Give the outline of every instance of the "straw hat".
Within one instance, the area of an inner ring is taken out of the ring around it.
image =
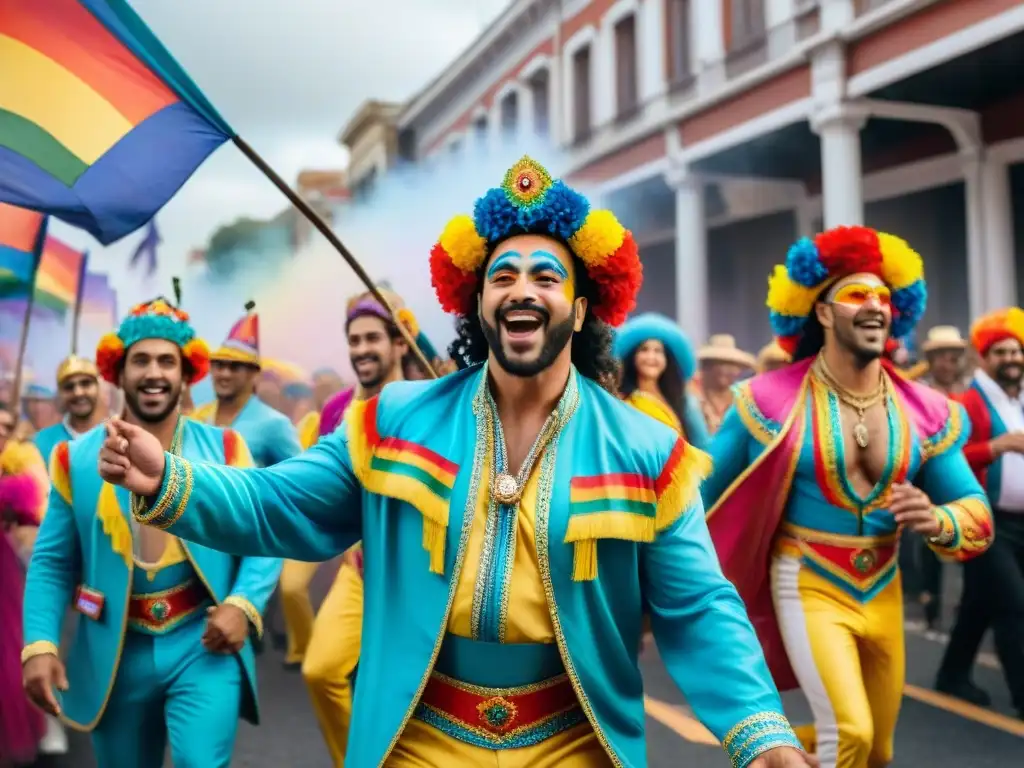
[[[921,348],[924,353],[940,350],[964,350],[967,346],[967,342],[962,336],[958,328],[954,326],[942,325],[931,328],[928,332],[926,340],[922,343]]]
[[[792,360],[792,356],[780,346],[775,339],[768,344],[761,348],[757,356],[757,363],[759,368],[762,368],[769,363],[776,362],[789,364]]]
[[[701,363],[708,362],[718,362],[733,363],[751,369],[755,368],[756,361],[753,355],[738,348],[734,337],[729,334],[713,334],[707,344],[701,347],[698,353],[698,358]]]

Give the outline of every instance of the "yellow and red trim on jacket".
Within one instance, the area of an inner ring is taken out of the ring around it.
[[[430,572],[444,575],[445,540],[449,516],[449,505],[459,465],[425,447],[409,441],[379,435],[377,428],[378,397],[367,400],[351,402],[347,419],[350,457],[355,475],[367,491],[403,501],[415,507],[423,517],[423,546],[430,556]]]
[[[679,438],[675,443],[667,461],[656,479],[634,473],[617,473],[576,477],[570,481],[570,517],[564,542],[574,544],[573,580],[578,581],[594,580],[597,575],[597,540],[604,538],[615,538],[644,543],[652,542],[658,533],[674,524],[699,497],[700,484],[710,471],[711,461],[708,455]]]

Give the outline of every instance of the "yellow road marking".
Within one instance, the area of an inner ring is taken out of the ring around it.
[[[939,692],[918,687],[907,683],[904,688],[904,694],[913,699],[965,718],[1017,736],[1024,737],[1024,721],[1016,720],[1010,717],[969,703],[951,696]]]
[[[961,717],[1016,736],[1024,737],[1024,722],[999,713],[969,703],[942,693],[906,684],[903,691],[907,697]],[[718,747],[719,742],[704,726],[691,716],[681,707],[673,705],[645,696],[645,710],[647,714],[667,727],[689,742]]]
[[[719,746],[719,741],[699,722],[685,713],[682,708],[645,696],[645,711],[650,716],[675,732],[684,739],[690,742],[712,746]]]

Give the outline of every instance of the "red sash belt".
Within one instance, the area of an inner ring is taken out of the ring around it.
[[[847,581],[861,587],[866,586],[892,567],[896,559],[899,538],[898,534],[883,536],[847,536],[808,529],[788,524],[784,524],[775,550],[781,553],[800,554]]]
[[[533,685],[504,689],[483,688],[462,683],[435,671],[428,682],[421,699],[421,704],[459,725],[496,742],[524,734],[549,722],[558,716],[581,709],[568,676],[562,675]]]
[[[130,627],[157,634],[165,633],[176,626],[210,602],[209,593],[198,579],[192,579],[186,583],[161,592],[136,594],[132,595],[129,602],[128,619]]]

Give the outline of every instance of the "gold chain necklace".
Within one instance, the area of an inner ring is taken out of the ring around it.
[[[840,401],[856,411],[858,420],[853,429],[853,435],[856,443],[862,449],[866,449],[869,444],[869,431],[865,419],[866,410],[884,401],[887,395],[887,388],[884,373],[880,372],[878,386],[875,392],[865,396],[857,395],[850,392],[839,383],[820,355],[815,362],[814,371],[820,380],[833,391]]]

